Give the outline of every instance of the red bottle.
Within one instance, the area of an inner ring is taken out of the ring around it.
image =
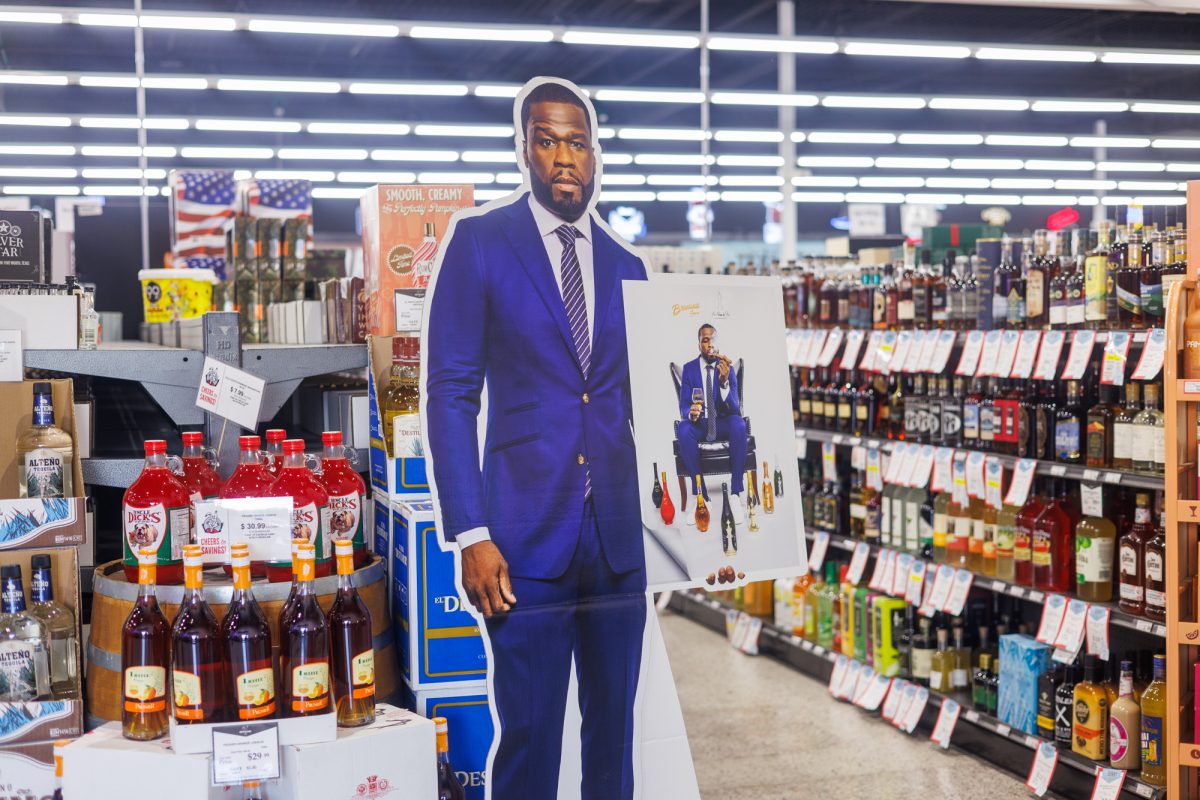
[[[271,489],[272,496],[289,496],[293,498],[292,539],[304,539],[315,547],[316,557],[316,577],[322,577],[332,573],[331,542],[328,536],[329,526],[329,494],[315,474],[305,465],[304,442],[300,439],[288,439],[283,442],[283,462],[278,476]],[[285,562],[267,562],[267,579],[271,582],[291,581],[292,569],[290,560]]]
[[[1046,499],[1041,493],[1041,487],[1035,478],[1033,490],[1020,512],[1016,515],[1014,525],[1014,579],[1017,584],[1024,586],[1033,586],[1032,547],[1035,521],[1044,508]]]
[[[269,470],[265,462],[263,453],[260,449],[261,441],[258,435],[239,436],[239,463],[220,490],[220,499],[230,499],[268,497],[273,496],[272,486],[276,478]],[[266,575],[266,562],[254,560],[251,564],[251,575],[260,578]],[[225,574],[232,574],[231,565],[225,565]]]
[[[1051,492],[1044,508],[1035,521],[1032,541],[1033,585],[1036,589],[1053,592],[1066,592],[1071,589],[1074,567],[1073,529],[1070,518],[1060,499]]]
[[[199,432],[186,432],[182,434],[183,447],[183,474],[181,480],[190,493],[194,502],[217,497],[221,491],[221,480],[215,468],[205,455],[203,445],[203,434]]]
[[[126,578],[131,584],[138,580],[137,551],[144,548],[157,551],[157,583],[162,584],[178,584],[183,581],[182,550],[191,540],[190,502],[189,491],[169,468],[165,440],[145,440],[144,447],[146,461],[142,472],[124,494],[123,507],[123,562]]]
[[[666,473],[663,471],[661,484],[663,493],[659,509],[661,517],[664,523],[669,525],[673,522],[675,515],[675,508],[670,496],[666,480]]]
[[[267,462],[267,466],[272,475],[278,475],[280,469],[282,464],[283,454],[283,450],[282,446],[287,437],[286,429],[268,429],[265,435],[267,444],[266,451],[268,453]]]
[[[360,568],[367,560],[364,513],[366,498],[366,485],[362,478],[352,467],[343,444],[343,434],[338,431],[327,431],[322,434],[323,449],[321,480],[329,495],[329,524],[328,535],[331,540],[349,539],[353,541],[355,566]]]

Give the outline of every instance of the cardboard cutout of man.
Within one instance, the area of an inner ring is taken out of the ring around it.
[[[616,241],[593,211],[600,166],[594,111],[577,88],[566,82],[535,78],[519,96],[518,148],[528,172],[529,190],[457,218],[446,242],[427,305],[425,369],[425,435],[444,538],[459,547],[461,589],[485,618],[493,708],[500,727],[487,782],[492,800],[539,800],[556,797],[568,684],[574,662],[581,720],[582,799],[611,800],[633,798],[633,714],[647,613],[645,560],[637,489],[622,282],[647,278],[643,261]],[[484,386],[487,391],[486,431],[481,443],[476,429]]]

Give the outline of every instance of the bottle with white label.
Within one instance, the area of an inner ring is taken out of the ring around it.
[[[77,696],[78,630],[75,616],[71,609],[54,598],[51,557],[46,554],[35,554],[31,560],[30,614],[38,619],[45,626],[49,643],[49,666],[51,691],[55,699]]]
[[[304,443],[303,439],[288,439],[283,444],[284,459],[278,477],[272,487],[272,496],[287,496],[293,499],[292,527],[287,546],[288,561],[267,561],[267,578],[269,582],[291,581],[290,540],[300,538],[315,546],[316,577],[328,576],[332,571],[331,542],[329,535],[329,493],[317,477],[305,464]]]
[[[1112,598],[1112,570],[1116,539],[1116,528],[1113,522],[1103,516],[1102,498],[1103,490],[1102,485],[1082,483],[1080,487],[1083,515],[1075,531],[1076,592],[1080,599],[1090,602],[1109,602]]]
[[[354,545],[356,566],[362,566],[367,560],[364,514],[366,498],[366,486],[361,476],[353,469],[350,459],[355,453],[343,445],[343,435],[341,431],[327,431],[322,434],[323,449],[320,478],[328,493],[329,521],[329,540],[342,538],[351,539]]]
[[[0,616],[0,673],[4,678],[0,701],[15,702],[49,699],[50,687],[49,662],[49,636],[45,626],[41,621],[27,612],[20,565],[12,564],[0,567],[0,606],[3,612]]]
[[[1145,570],[1145,544],[1153,535],[1153,527],[1151,522],[1150,497],[1149,493],[1137,493],[1134,522],[1120,539],[1118,556],[1119,570],[1119,592],[1118,607],[1127,613],[1140,615],[1144,612]]]
[[[1143,387],[1143,408],[1132,421],[1134,427],[1132,468],[1136,470],[1155,472],[1162,471],[1165,465],[1165,416],[1158,406],[1158,385],[1148,381]]]
[[[1125,385],[1125,401],[1115,412],[1113,422],[1113,447],[1111,461],[1111,466],[1116,469],[1131,469],[1133,464],[1134,434],[1134,421],[1141,409],[1140,396],[1140,384],[1131,381]]]
[[[1165,620],[1167,602],[1165,569],[1165,513],[1160,511],[1159,523],[1144,547],[1145,589],[1145,602],[1144,615],[1150,619]],[[1161,497],[1159,503],[1161,508]]]

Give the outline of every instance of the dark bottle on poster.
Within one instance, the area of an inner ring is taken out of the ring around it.
[[[737,542],[734,518],[730,504],[729,488],[727,483],[722,483],[723,503],[721,518],[722,547],[726,557],[734,557],[737,553]]]
[[[663,497],[663,488],[660,483],[656,461],[653,466],[654,476],[654,483],[651,496],[655,507],[660,509]],[[804,424],[802,416],[801,424]]]
[[[773,473],[774,494],[775,498],[779,498],[783,496],[784,489],[783,474],[777,460]]]

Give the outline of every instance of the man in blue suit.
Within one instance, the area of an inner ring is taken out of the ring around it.
[[[646,279],[643,262],[611,238],[590,209],[596,176],[594,116],[579,94],[563,83],[545,82],[530,90],[522,102],[520,120],[531,190],[507,204],[457,220],[434,280],[426,336],[426,435],[445,538],[461,550],[461,587],[485,618],[491,657],[492,700],[500,725],[488,780],[492,800],[549,800],[556,797],[566,697],[573,659],[582,721],[582,799],[617,800],[633,797],[633,713],[647,610],[645,566],[633,440],[622,281]],[[485,385],[488,399],[481,467],[477,422]]]
[[[740,524],[744,518],[740,498],[744,488],[744,474],[749,435],[740,407],[736,374],[728,357],[718,353],[716,329],[707,322],[698,329],[699,357],[684,364],[682,371],[679,400],[681,423],[676,426],[680,454],[689,482],[702,472],[700,460],[700,442],[728,441],[731,467],[730,486],[730,503],[735,520]],[[702,483],[705,498],[709,500],[707,489]]]

